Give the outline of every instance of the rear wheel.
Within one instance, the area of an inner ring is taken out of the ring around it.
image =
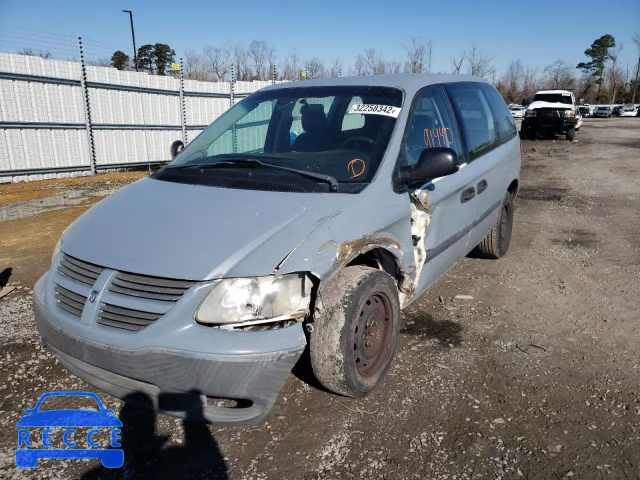
[[[352,397],[363,397],[380,384],[390,367],[395,353],[400,315],[398,292],[394,279],[386,273],[369,267],[351,266],[343,269],[319,295],[310,341],[310,354],[313,371],[320,383],[333,392]]]
[[[489,233],[480,243],[477,247],[477,251],[482,258],[494,259],[498,259],[502,257],[507,253],[510,243],[513,225],[513,194],[509,191],[504,199],[500,213],[496,222]]]

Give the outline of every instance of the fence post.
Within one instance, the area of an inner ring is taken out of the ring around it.
[[[234,66],[232,63],[231,68],[230,91],[230,108],[232,108],[234,104],[235,84],[235,73]],[[235,122],[232,126],[232,131],[233,153],[237,153],[237,142],[236,125]]]
[[[78,37],[81,68],[81,88],[82,92],[85,117],[85,126],[88,138],[88,142],[90,165],[91,174],[96,175],[96,157],[94,137],[92,125],[89,93],[87,83],[87,74],[83,51],[82,37]]]
[[[181,114],[181,122],[182,136],[182,140],[185,145],[187,144],[187,132],[186,128],[187,124],[186,113],[186,107],[184,93],[184,85],[183,64],[183,60],[184,59],[180,58],[180,80],[179,95]]]

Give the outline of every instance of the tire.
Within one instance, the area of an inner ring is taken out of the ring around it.
[[[575,140],[576,134],[576,129],[574,128],[572,128],[567,131],[566,138],[568,141],[572,141]]]
[[[400,307],[396,282],[387,273],[366,266],[351,266],[343,269],[318,296],[313,327],[310,337],[310,355],[313,372],[322,385],[333,392],[350,397],[363,397],[381,383],[391,365],[396,350],[400,316]]]
[[[495,224],[485,238],[478,244],[477,249],[480,257],[490,259],[498,259],[506,255],[509,247],[513,226],[513,194],[508,192],[503,201],[500,214]]]

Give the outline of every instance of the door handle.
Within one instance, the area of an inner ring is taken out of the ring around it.
[[[488,183],[485,178],[477,184],[477,193],[478,195],[485,191],[488,185]]]
[[[476,193],[474,187],[469,187],[462,192],[461,195],[460,199],[461,203],[465,203],[471,200],[475,197]]]

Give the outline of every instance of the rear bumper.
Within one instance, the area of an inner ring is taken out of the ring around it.
[[[47,296],[48,273],[36,285],[34,292],[34,311],[37,328],[43,340],[66,368],[77,376],[100,389],[123,400],[144,405],[174,416],[205,421],[210,423],[236,425],[255,423],[261,420],[273,406],[288,374],[299,358],[306,344],[301,324],[271,332],[238,332],[238,337],[229,336],[237,332],[223,332],[210,328],[192,329],[193,345],[202,345],[203,340],[211,345],[210,351],[206,352],[174,348],[169,344],[130,348],[88,337],[96,335],[96,329],[77,321],[71,325],[64,312]],[[250,351],[242,341],[249,335],[261,336],[267,343],[273,334],[278,334],[278,351]],[[216,406],[215,399],[230,399],[239,401],[236,408]],[[135,335],[145,335],[144,330]],[[238,341],[239,345],[228,345]]]

